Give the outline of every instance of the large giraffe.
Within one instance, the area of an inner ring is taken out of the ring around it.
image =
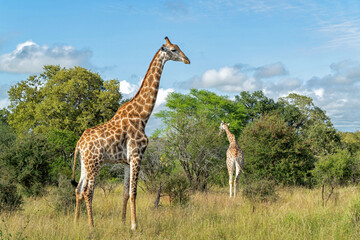
[[[244,161],[244,157],[242,149],[239,146],[233,133],[231,133],[229,129],[227,124],[222,121],[220,125],[220,131],[225,130],[230,144],[226,154],[227,157],[226,162],[229,175],[230,195],[230,199],[232,196],[232,192],[233,184],[234,182],[234,197],[236,196],[236,192],[238,187],[238,181],[242,171],[243,173]],[[233,181],[233,175],[235,169],[235,181]]]
[[[92,212],[92,201],[95,185],[95,181],[104,163],[125,163],[125,168],[123,198],[123,206],[122,219],[125,223],[126,215],[127,202],[130,196],[131,224],[131,230],[136,230],[136,207],[137,183],[141,160],[148,143],[148,139],[145,134],[145,127],[154,107],[156,101],[161,75],[165,62],[169,60],[177,61],[181,61],[186,64],[190,64],[189,60],[177,45],[172,44],[169,39],[165,36],[166,44],[162,45],[155,55],[150,65],[140,88],[134,97],[127,103],[120,107],[113,118],[104,124],[85,130],[81,137],[77,143],[75,151],[72,183],[76,186],[76,202],[75,223],[79,219],[80,207],[83,197],[85,200],[88,216],[88,222],[91,227],[94,227]],[[79,183],[75,182],[75,169],[76,159],[78,152],[80,153],[81,167],[81,174]]]

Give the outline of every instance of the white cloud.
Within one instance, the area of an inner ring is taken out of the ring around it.
[[[92,54],[90,50],[77,50],[71,46],[59,46],[49,47],[45,45],[41,46],[32,41],[26,41],[26,42],[18,44],[15,50],[11,52],[0,55],[0,71],[6,72],[19,73],[40,73],[43,69],[43,65],[59,65],[62,67],[72,67],[78,65],[85,65],[89,64],[89,60]]]
[[[286,75],[287,73],[283,64],[279,62],[276,63],[267,65],[265,65],[260,67],[256,69],[255,76],[257,78],[268,78],[278,76]]]
[[[130,83],[125,80],[121,80],[123,81],[120,81],[120,92],[123,94],[125,98],[132,98],[140,88],[142,82],[140,81],[136,84],[134,84]],[[156,112],[163,108],[166,102],[166,98],[170,93],[176,91],[172,88],[165,89],[163,88],[159,88],[156,103],[153,111]]]
[[[160,88],[158,92],[158,94],[155,106],[154,112],[157,112],[161,106],[162,108],[163,104],[164,106],[166,102],[166,97],[171,93],[175,91],[173,88],[170,88],[166,89]]]
[[[120,81],[120,91],[123,95],[127,96],[125,95],[133,96],[136,92],[138,90],[139,86],[135,84],[132,84],[126,81],[127,80],[124,80]]]
[[[250,91],[255,89],[259,86],[260,82],[256,79],[252,77],[248,77],[246,73],[242,72],[240,68],[234,67],[222,67],[218,71],[214,69],[208,70],[199,78],[195,78],[187,84],[194,88],[215,88],[225,92],[238,92],[241,90]]]
[[[315,95],[320,98],[322,98],[324,94],[324,89],[322,88],[318,88],[320,89],[315,89],[313,90]]]

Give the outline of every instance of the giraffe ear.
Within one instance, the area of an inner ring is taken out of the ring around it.
[[[226,125],[229,126],[231,124],[229,123]]]

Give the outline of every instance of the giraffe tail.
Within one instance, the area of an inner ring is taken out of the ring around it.
[[[75,149],[74,159],[73,168],[73,173],[71,183],[74,187],[77,187],[78,186],[78,182],[75,181],[75,174],[76,164],[76,160],[78,153],[78,142]]]

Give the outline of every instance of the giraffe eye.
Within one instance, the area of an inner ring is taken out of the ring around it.
[[[171,49],[171,53],[172,51],[173,53],[177,51],[176,49]]]

